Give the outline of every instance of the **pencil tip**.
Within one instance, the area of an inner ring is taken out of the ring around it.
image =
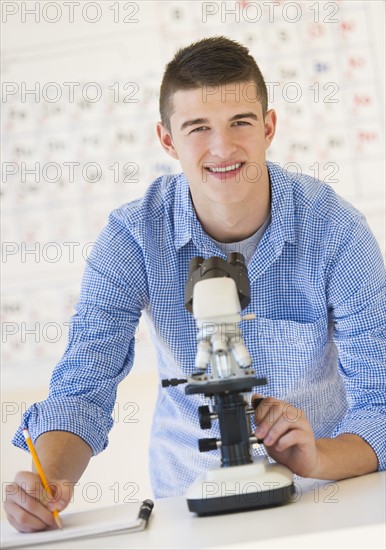
[[[55,519],[56,524],[61,531],[63,528],[63,524],[59,516],[56,516]]]

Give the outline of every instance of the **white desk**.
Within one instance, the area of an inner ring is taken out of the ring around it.
[[[385,516],[386,472],[381,472],[335,483],[312,480],[303,480],[297,482],[298,498],[296,502],[279,507],[241,513],[199,518],[188,511],[186,501],[182,497],[157,500],[155,504],[153,513],[146,531],[131,534],[108,536],[99,538],[69,541],[47,545],[32,547],[46,549],[113,549],[128,548],[143,549],[174,548],[185,549],[189,548],[226,549],[327,549],[385,549]],[[138,504],[133,504],[133,517],[138,510]]]

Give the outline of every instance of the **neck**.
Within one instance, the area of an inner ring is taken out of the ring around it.
[[[269,178],[267,173],[266,181],[262,181],[258,188],[258,192],[252,197],[248,196],[243,202],[239,203],[224,204],[207,201],[205,204],[197,204],[192,196],[193,203],[195,207],[197,216],[204,230],[209,236],[218,241],[223,243],[240,241],[247,238],[255,233],[264,223],[269,215],[271,203]]]

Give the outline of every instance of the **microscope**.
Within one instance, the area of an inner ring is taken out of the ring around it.
[[[251,357],[244,343],[239,325],[240,321],[255,319],[255,314],[240,315],[241,310],[250,304],[250,286],[246,267],[243,256],[238,253],[230,253],[225,261],[220,257],[211,257],[205,260],[201,257],[192,257],[185,289],[185,306],[195,317],[197,329],[197,351],[195,361],[195,372],[187,379],[162,380],[163,387],[186,383],[185,395],[202,394],[208,399],[208,405],[203,405],[198,408],[199,425],[203,430],[211,428],[214,421],[218,421],[220,437],[198,439],[199,452],[221,450],[221,466],[210,469],[197,479],[188,490],[186,496],[189,510],[200,516],[279,505],[291,501],[295,492],[292,472],[283,465],[270,463],[266,456],[252,457],[252,445],[263,443],[254,436],[251,426],[251,417],[262,399],[256,399],[250,406],[245,396],[255,387],[265,385],[268,381],[263,377],[257,377],[255,371],[251,366]]]

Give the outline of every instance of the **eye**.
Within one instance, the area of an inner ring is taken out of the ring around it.
[[[202,126],[200,127],[194,128],[190,133],[196,132],[200,132],[208,128],[204,126]]]
[[[246,121],[236,121],[235,120],[234,125],[250,125],[250,123]]]

